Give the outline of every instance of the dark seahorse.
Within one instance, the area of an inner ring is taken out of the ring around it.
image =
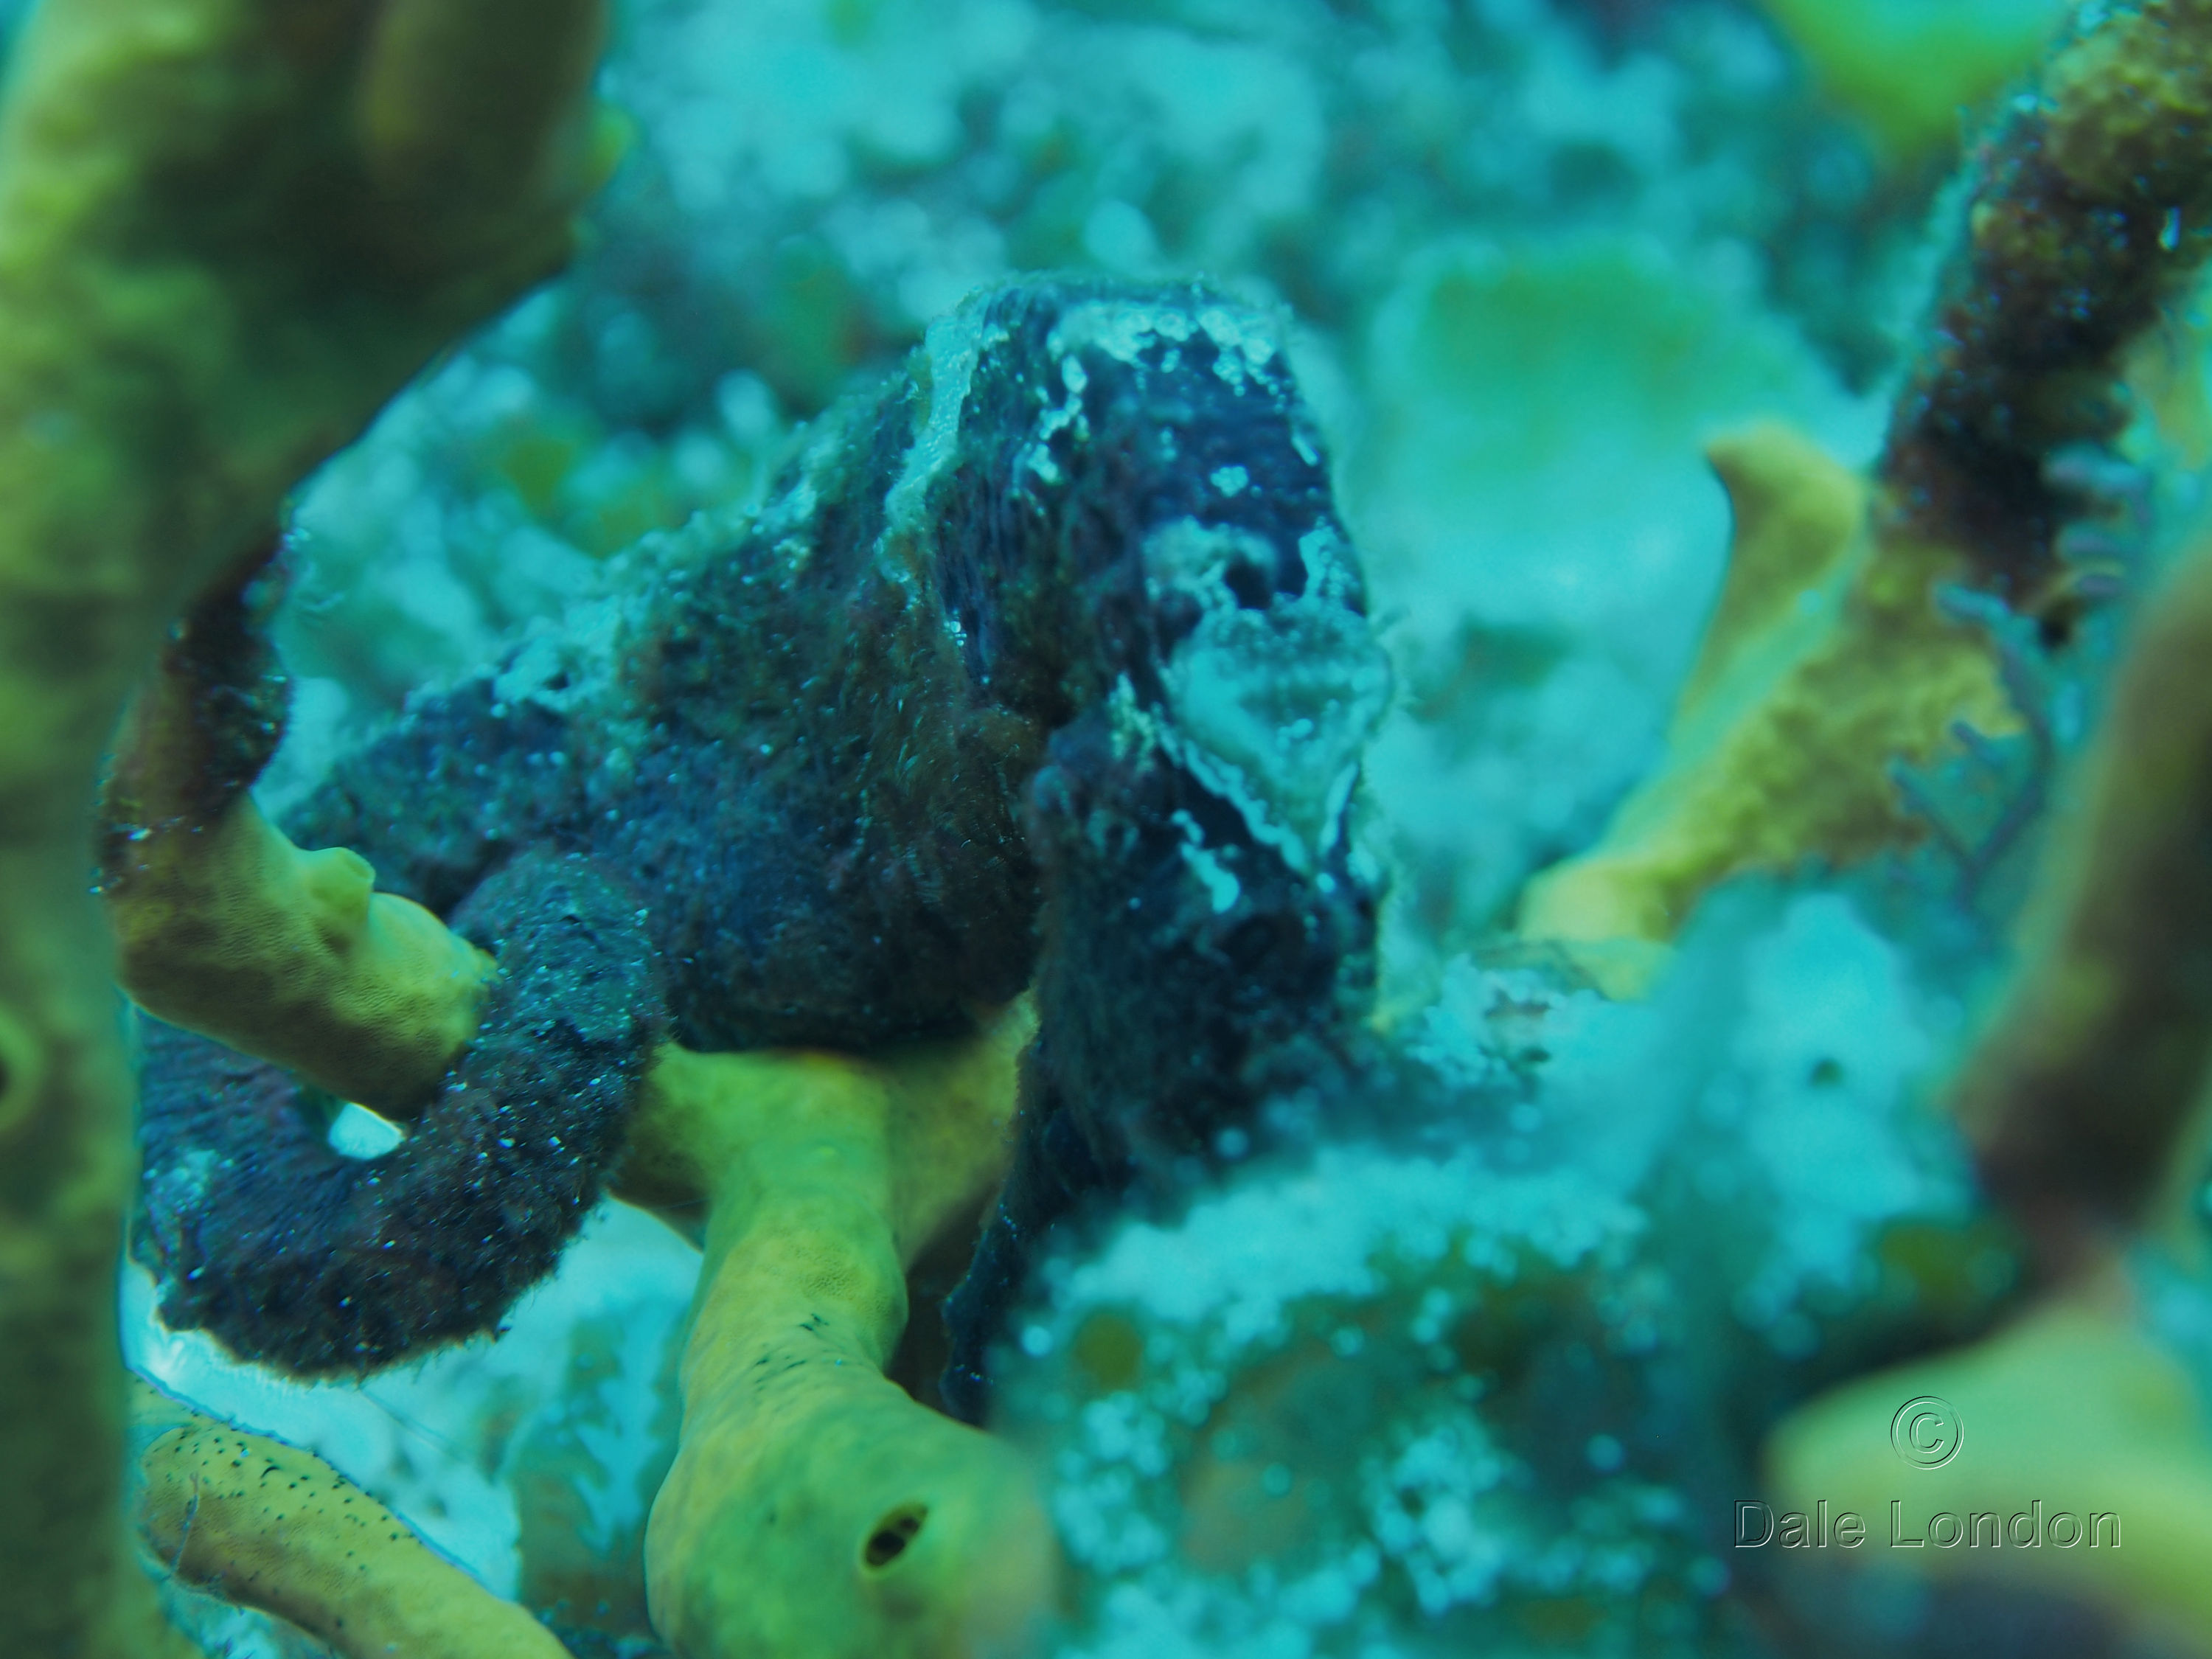
[[[499,957],[501,971],[483,1030],[407,1140],[374,1161],[331,1152],[312,1103],[281,1072],[179,1031],[148,1042],[143,1251],[162,1274],[164,1317],[301,1374],[358,1372],[484,1328],[552,1261],[619,1152],[622,1105],[661,1036],[706,1051],[805,1043],[856,1049],[970,1028],[975,1012],[1035,985],[1041,1031],[1025,1067],[1016,1166],[951,1310],[947,1401],[972,1416],[983,1407],[988,1347],[1046,1233],[1085,1207],[1138,1202],[1294,1125],[1362,1058],[1378,893],[1348,834],[1362,746],[1389,690],[1316,431],[1270,323],[1204,286],[1145,289],[1066,279],[989,289],[934,326],[902,377],[825,415],[750,525],[698,524],[635,552],[606,602],[410,711],[335,770],[284,826],[303,846],[343,846]]]

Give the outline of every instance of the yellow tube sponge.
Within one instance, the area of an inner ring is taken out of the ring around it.
[[[1906,836],[1888,767],[1893,757],[1925,762],[1944,745],[1955,720],[1993,734],[2017,728],[1989,641],[1936,611],[1934,586],[1954,574],[1956,560],[1939,549],[1870,527],[1870,488],[1798,433],[1767,424],[1713,442],[1707,453],[1729,495],[1735,525],[1725,585],[1668,733],[1665,766],[1628,799],[1594,849],[1540,875],[1525,895],[1519,926],[1526,936],[1571,942],[1661,944],[1671,939],[1704,890],[1741,869],[1786,872],[1810,859],[1840,862],[1869,855]],[[1632,988],[1650,956],[1605,956],[1601,947],[1592,963],[1619,988]]]
[[[426,1101],[477,1029],[493,961],[413,902],[374,890],[374,872],[362,858],[343,848],[304,853],[264,819],[250,795],[240,794],[212,826],[156,834],[137,847],[131,876],[109,893],[106,911],[118,945],[118,978],[137,1003],[158,1017],[283,1066],[337,1096],[392,1116],[408,1117]]]
[[[100,885],[125,989],[149,1012],[291,1069],[337,1096],[401,1117],[426,1102],[477,1027],[492,962],[416,904],[374,891],[374,871],[351,851],[303,852],[264,819],[248,791],[282,737],[289,687],[265,632],[279,588],[269,556],[258,555],[226,581],[200,597],[163,646],[155,671],[135,696],[100,794]]]
[[[947,1226],[969,1226],[1003,1171],[1017,1057],[1033,1021],[1018,1004],[976,1040],[921,1046],[876,1064],[815,1054],[662,1054],[633,1132],[630,1194],[678,1205],[691,1192],[708,1200],[704,1265],[683,1374],[682,1448],[652,1513],[646,1547],[649,1596],[655,1626],[685,1659],[940,1659],[1013,1651],[1053,1598],[1058,1561],[1050,1528],[1022,1459],[1012,1448],[922,1407],[882,1374],[907,1320],[905,1270]]]
[[[424,1544],[404,1522],[315,1455],[271,1438],[246,1432],[163,1403],[152,1413],[180,1420],[154,1440],[140,1457],[139,1526],[150,1549],[180,1580],[234,1603],[280,1616],[351,1659],[566,1659],[565,1648],[520,1606],[499,1598]]]

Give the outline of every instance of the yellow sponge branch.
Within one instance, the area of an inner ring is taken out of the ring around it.
[[[1016,1060],[1033,1026],[1028,1007],[1017,1003],[974,1040],[921,1046],[872,1063],[817,1054],[696,1054],[665,1049],[651,1076],[632,1137],[624,1191],[676,1206],[706,1199],[705,1258],[682,1376],[684,1405],[681,1449],[652,1514],[646,1553],[654,1625],[685,1659],[920,1659],[1011,1651],[1052,1599],[1057,1553],[1027,1469],[1013,1449],[923,1407],[882,1374],[908,1318],[904,1271],[945,1225],[969,1220],[1004,1170]]]
[[[564,1648],[520,1606],[500,1599],[431,1549],[386,1508],[311,1453],[185,1412],[156,1406],[156,1412],[181,1420],[152,1442],[140,1459],[139,1524],[149,1548],[180,1580],[224,1598],[285,1619],[349,1659],[566,1659]]]
[[[1717,441],[1708,453],[1729,495],[1736,522],[1724,588],[1668,734],[1666,764],[1625,803],[1595,848],[1537,878],[1524,897],[1520,926],[1527,936],[1582,943],[1669,941],[1705,890],[1741,870],[1786,872],[1807,861],[1847,862],[1911,837],[1888,769],[1893,759],[1923,763],[1942,751],[1960,720],[1991,736],[2018,728],[1988,639],[1943,617],[1935,604],[1936,585],[1961,573],[1960,561],[1944,550],[1874,527],[1872,491],[1854,474],[1788,428],[1768,424]],[[1635,990],[1653,957],[1620,955],[1593,952],[1592,966],[1618,990]]]
[[[374,871],[356,854],[341,848],[304,853],[264,819],[250,795],[240,795],[213,825],[156,832],[134,848],[134,868],[109,894],[106,911],[118,943],[119,981],[137,1003],[156,1016],[283,1066],[331,1093],[392,1116],[407,1117],[424,1103],[477,1029],[493,961],[413,902],[374,890]]]

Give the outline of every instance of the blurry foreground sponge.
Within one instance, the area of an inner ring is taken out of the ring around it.
[[[2080,1295],[2050,1305],[1984,1342],[1862,1379],[1800,1411],[1777,1431],[1767,1446],[1768,1472],[1777,1509],[1813,1513],[1819,1503],[1863,1516],[1868,1530],[1864,1566],[1953,1582],[1976,1579],[2087,1601],[2119,1620],[2183,1642],[2148,1651],[2202,1653],[2212,1618],[2212,1583],[2203,1566],[2212,1549],[2212,1443],[2199,1390],[2180,1363],[2141,1332],[2124,1314]],[[1909,1402],[1925,1401],[1936,1413],[1919,1431],[1893,1427]]]

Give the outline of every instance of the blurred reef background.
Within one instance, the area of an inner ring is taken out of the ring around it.
[[[1696,448],[1714,430],[1762,412],[1798,421],[1848,460],[1872,451],[1885,380],[1926,301],[1929,216],[1978,104],[2030,64],[2058,9],[2032,0],[1860,7],[1656,3],[1031,3],[672,0],[626,5],[602,88],[635,127],[630,158],[592,211],[593,241],[574,270],[432,373],[302,494],[296,521],[301,575],[281,644],[301,687],[298,737],[272,791],[301,787],[330,738],[390,714],[413,688],[485,660],[496,641],[586,591],[598,560],[698,510],[757,500],[791,431],[858,378],[885,372],[967,291],[1021,270],[1091,269],[1145,279],[1204,274],[1293,319],[1302,383],[1331,425],[1336,473],[1405,684],[1400,715],[1374,756],[1369,780],[1401,864],[1401,943],[1449,953],[1497,925],[1529,870],[1586,842],[1650,756],[1719,577],[1726,512]]]
[[[1684,1516],[1747,1493],[1696,1487],[1702,1427],[1664,1407],[1695,1395],[1746,1420],[1879,1357],[1853,1346],[1855,1309],[1910,1300],[1964,1331],[2009,1291],[2013,1265],[1977,1228],[1966,1160],[1932,1096],[1999,974],[2034,826],[1963,896],[1942,836],[1850,872],[1784,872],[1734,884],[1707,903],[1653,1000],[1620,1004],[1507,932],[1528,878],[1590,843],[1651,766],[1723,576],[1729,508],[1700,446],[1753,416],[1787,418],[1853,465],[1871,458],[1954,216],[1947,189],[1978,125],[2033,64],[2062,8],[2026,0],[626,0],[601,86],[631,137],[575,267],[437,364],[298,495],[281,647],[298,685],[292,733],[260,790],[272,812],[303,796],[337,749],[593,593],[611,556],[698,513],[757,504],[803,422],[900,361],[928,322],[984,282],[1036,269],[1212,280],[1284,318],[1299,378],[1322,418],[1397,688],[1366,766],[1365,845],[1389,873],[1382,1004],[1429,1093],[1456,1102],[1444,1146],[1329,1148],[1312,1170],[1265,1173],[1061,1266],[1050,1304],[1024,1325],[1002,1413],[1043,1459],[1084,1600],[1066,1652],[1105,1656],[1751,1651],[1723,1561]],[[583,1659],[653,1655],[637,1566],[647,1509],[673,1449],[672,1372],[698,1256],[653,1220],[611,1203],[502,1336],[357,1385],[283,1383],[158,1325],[140,1268],[122,1286],[133,1363],[203,1407],[320,1453],[491,1586],[538,1610]],[[2211,440],[2199,319],[2182,312],[2136,361],[2118,555],[2147,570],[2195,523]],[[2057,757],[2078,747],[2113,648],[2109,629],[2013,652]],[[2040,760],[2018,738],[1914,781],[1952,841],[1974,842]],[[264,1620],[209,1605],[201,1630],[241,1659],[313,1651]],[[1499,1305],[1550,1309],[1523,1322],[1504,1356]],[[2175,1278],[2177,1329],[2203,1309]]]

